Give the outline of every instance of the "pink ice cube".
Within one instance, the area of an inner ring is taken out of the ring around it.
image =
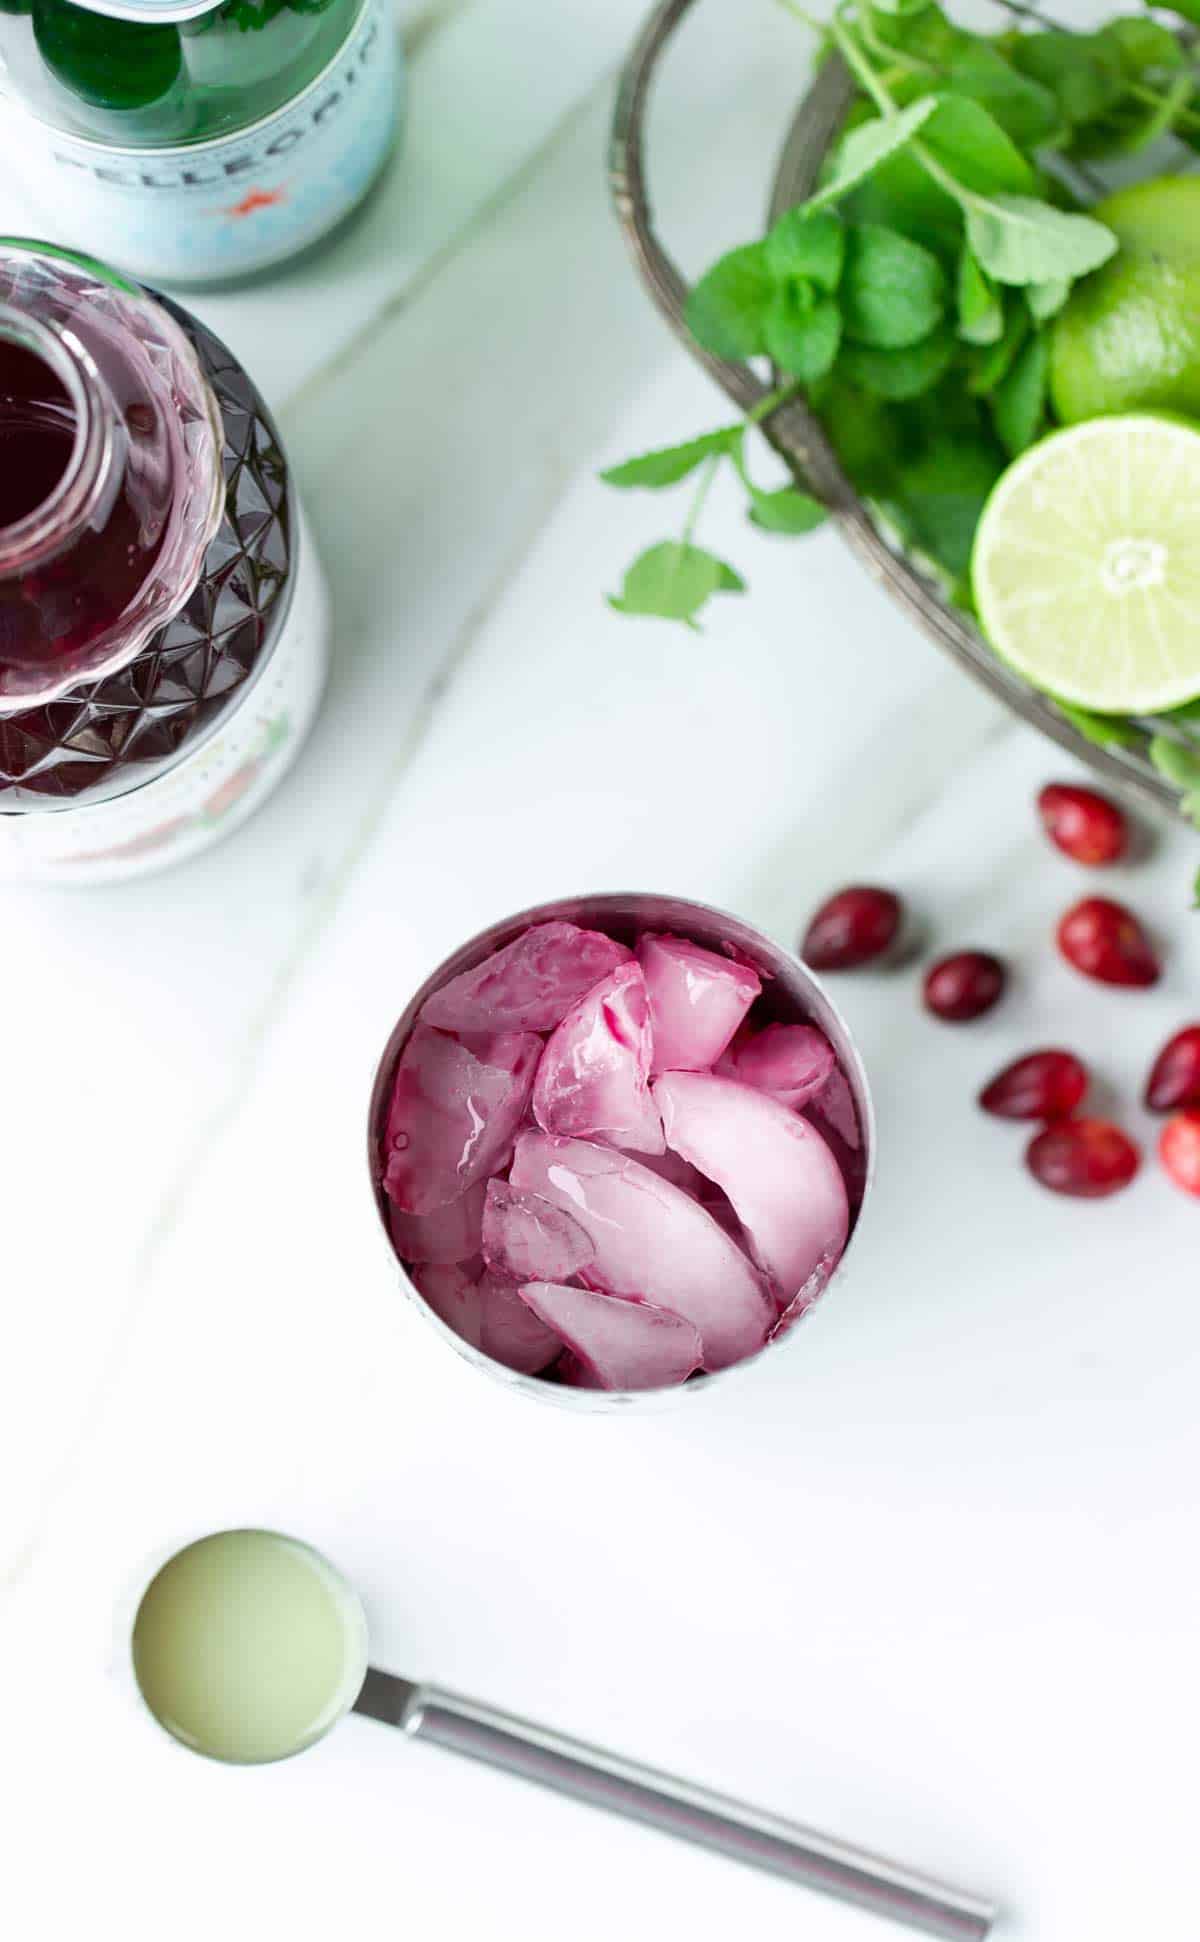
[[[407,1214],[392,1203],[389,1207],[390,1231],[398,1254],[406,1261],[437,1265],[458,1263],[480,1254],[486,1185],[481,1180],[464,1195],[426,1214]]]
[[[744,1253],[698,1203],[651,1169],[615,1151],[591,1143],[524,1131],[518,1140],[511,1176],[513,1185],[538,1193],[566,1209],[590,1234],[596,1258],[581,1272],[588,1285],[615,1294],[641,1298],[693,1322],[704,1343],[704,1368],[716,1370],[760,1350],[775,1319],[774,1305]]]
[[[822,1262],[832,1267],[844,1249],[849,1219],[847,1194],[842,1174],[826,1143],[811,1125],[767,1094],[725,1077],[683,1072],[664,1075],[653,1087],[669,1145],[723,1188],[745,1230],[753,1256],[770,1279],[781,1304],[787,1305]]]
[[[399,1060],[384,1141],[384,1190],[404,1213],[423,1216],[445,1206],[506,1164],[531,1091],[542,1041],[531,1033],[509,1032],[475,1036],[469,1045],[418,1022]]]
[[[632,961],[618,966],[567,1013],[549,1040],[539,1066],[533,1094],[533,1113],[542,1130],[560,1135],[593,1138],[610,1145],[658,1154],[666,1150],[661,1125],[649,1093],[652,1045],[646,984],[640,965]]]
[[[412,1280],[423,1298],[444,1323],[465,1341],[500,1363],[521,1373],[535,1374],[546,1368],[560,1352],[563,1342],[521,1301],[516,1283],[476,1264],[443,1266],[419,1265],[412,1268]]]
[[[590,1236],[566,1210],[537,1194],[516,1189],[504,1181],[494,1179],[488,1184],[482,1221],[483,1251],[488,1264],[519,1281],[544,1280],[567,1281],[592,1259],[594,1251]]]
[[[645,933],[638,942],[638,956],[646,978],[654,1042],[654,1071],[710,1069],[723,1052],[761,989],[761,980],[748,967],[678,937]]]
[[[700,1336],[690,1321],[657,1307],[588,1289],[536,1282],[520,1288],[521,1300],[566,1343],[572,1355],[593,1373],[602,1388],[613,1390],[647,1390],[679,1384],[700,1366],[703,1351]]]
[[[604,934],[558,920],[531,927],[472,969],[457,976],[427,1000],[420,1015],[427,1024],[454,1031],[553,1030],[573,1004],[620,963],[630,961],[632,952]]]
[[[517,1372],[532,1375],[540,1373],[560,1354],[562,1338],[521,1299],[518,1283],[488,1268],[481,1279],[478,1289],[482,1312],[481,1349],[492,1359]]]
[[[481,1346],[482,1324],[482,1306],[476,1280],[462,1265],[417,1264],[411,1269],[411,1279],[426,1303],[451,1330],[476,1349]]]
[[[755,1033],[736,1036],[717,1066],[718,1072],[769,1094],[785,1105],[797,1110],[822,1090],[835,1066],[835,1054],[826,1036],[811,1025],[774,1023]]]

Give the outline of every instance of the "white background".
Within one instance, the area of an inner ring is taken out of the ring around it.
[[[611,616],[601,601],[638,547],[675,529],[679,504],[606,492],[597,465],[721,420],[725,409],[656,320],[627,263],[605,199],[604,152],[614,73],[644,0],[470,0],[410,17],[413,103],[406,150],[380,195],[330,251],[259,288],[195,303],[252,368],[279,412],[334,585],[338,652],[328,708],[294,777],[245,832],[176,874],[92,893],[4,893],[0,1515],[4,1827],[0,1926],[25,1942],[114,1930],[131,1937],[367,1934],[497,1938],[790,1936],[841,1942],[884,1932],[865,1918],[349,1721],[308,1758],[274,1770],[231,1772],[180,1754],[129,1703],[120,1618],[156,1555],[206,1528],[269,1521],[326,1547],[364,1589],[378,1662],[543,1718],[1000,1896],[1022,1942],[1193,1942],[1197,1596],[1197,1212],[1151,1165],[1129,1194],[1095,1206],[1051,1199],[1021,1171],[1022,1134],[982,1118],[971,1098],[996,1065],[1034,1043],[1069,1042],[1096,1063],[1103,1100],[1148,1138],[1135,1098],[1151,1052],[1198,1005],[1200,924],[1184,907],[1198,847],[1180,832],[1112,882],[1161,930],[1171,969],[1154,995],[1088,989],[1052,956],[1051,925],[1084,882],[1034,831],[1032,793],[1065,764],[964,684],[861,575],[833,535],[773,543],[718,494],[706,530],[751,579],[751,597],[721,603],[701,636]],[[1013,960],[1013,995],[980,1026],[954,1033],[920,1014],[912,971],[839,984],[880,1105],[880,1182],[851,1268],[787,1352],[662,1416],[575,1420],[476,1377],[403,1304],[375,1232],[362,1151],[372,1061],[416,983],[468,933],[530,900],[589,889],[656,888],[708,898],[789,939],[820,894],[848,876],[896,884],[943,945],[985,944]],[[682,35],[654,113],[652,162],[661,226],[692,270],[752,229],[808,50],[781,12],[707,1]],[[37,228],[6,180],[0,229]]]

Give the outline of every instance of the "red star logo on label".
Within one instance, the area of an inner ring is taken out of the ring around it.
[[[273,207],[287,199],[283,190],[269,192],[253,188],[237,203],[227,208],[226,213],[235,218],[246,217],[262,209]]]

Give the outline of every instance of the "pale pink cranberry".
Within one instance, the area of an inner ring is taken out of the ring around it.
[[[1200,1110],[1180,1111],[1172,1117],[1164,1128],[1159,1143],[1159,1154],[1163,1167],[1175,1184],[1190,1195],[1200,1198]]]

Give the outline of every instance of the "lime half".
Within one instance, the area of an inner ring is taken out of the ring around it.
[[[1154,713],[1200,696],[1200,428],[1180,420],[1144,415],[1096,418],[1053,434],[1022,455],[999,479],[985,507],[975,540],[971,570],[981,625],[997,653],[1036,686],[1077,705],[1102,713]]]

